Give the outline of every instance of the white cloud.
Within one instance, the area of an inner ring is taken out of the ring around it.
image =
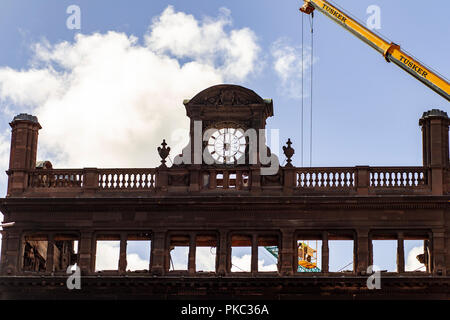
[[[10,135],[9,131],[5,131],[4,133],[0,133],[0,185],[5,186],[7,185],[7,176],[4,172],[8,167],[9,158],[10,146],[9,138],[10,140]],[[3,218],[4,218],[3,214],[0,213],[0,222],[3,222]],[[0,236],[0,242],[2,238],[2,237],[1,233]],[[0,254],[1,252],[1,244],[0,246]],[[0,230],[2,230],[1,226]]]
[[[172,148],[171,159],[175,156],[187,142],[185,135],[183,142],[171,140],[180,130],[186,132],[189,123],[182,103],[183,99],[191,98],[198,92],[212,85],[232,81],[245,81],[258,67],[258,55],[260,50],[254,33],[247,28],[233,29],[229,10],[223,9],[217,18],[206,18],[199,22],[194,16],[181,12],[177,12],[170,6],[154,19],[142,45],[137,37],[113,31],[102,34],[76,35],[74,41],[52,44],[46,41],[35,44],[31,68],[23,70],[0,68],[0,104],[5,105],[15,113],[26,111],[37,115],[42,126],[39,138],[39,160],[50,159],[56,167],[150,167],[160,165],[156,150],[164,137]]]
[[[170,251],[170,255],[171,263],[169,267],[169,270],[187,270],[188,268],[189,252],[189,247],[187,246],[177,246],[172,250]]]
[[[0,97],[7,97],[9,101],[8,102],[26,107],[30,109],[34,106],[44,103],[59,91],[60,82],[58,78],[58,74],[50,67],[46,69],[36,69],[22,70],[18,71],[7,67],[1,69],[0,76]]]
[[[204,64],[211,65],[221,62],[217,69],[223,74],[233,80],[243,80],[254,70],[260,49],[256,42],[256,36],[253,31],[247,28],[236,30],[232,30],[228,35],[224,28],[232,24],[229,9],[222,8],[219,17],[215,19],[207,18],[200,22],[191,15],[181,12],[175,12],[173,7],[169,6],[164,11],[161,16],[154,20],[149,33],[145,38],[146,44],[156,52],[166,54],[170,54],[178,58],[192,58]]]
[[[303,72],[304,85],[307,86],[306,79],[310,78],[308,74],[309,70],[311,67],[311,47],[305,47],[303,51],[303,60],[302,57],[302,47],[290,45],[288,40],[285,38],[281,38],[274,42],[271,48],[271,53],[274,60],[273,67],[281,82],[279,88],[278,88],[283,94],[293,98],[301,98],[302,94],[302,68]],[[317,59],[314,57],[312,63],[316,63]],[[305,91],[304,95],[307,95]]]
[[[127,254],[127,265],[126,269],[131,271],[140,270],[149,270],[149,261],[142,259],[138,254],[134,253],[129,253],[131,254]]]
[[[120,241],[97,241],[95,271],[105,270],[118,270],[118,266],[120,251]],[[131,271],[140,270],[149,270],[149,262],[141,258],[138,254],[134,253],[128,253],[127,256],[127,265],[126,269]]]
[[[233,256],[232,259],[232,265],[231,272],[241,272],[243,271],[247,272],[251,271],[251,255],[244,255],[241,257],[237,256]],[[263,259],[259,259],[258,262],[258,270],[263,272],[268,271],[277,271],[277,267],[276,264],[265,265],[264,266],[265,262]]]
[[[425,265],[420,263],[417,259],[417,255],[425,253],[424,252],[424,247],[422,246],[417,246],[419,247],[415,247],[410,250],[407,256],[407,260],[405,266],[405,270],[408,271],[426,271],[424,266]]]
[[[0,169],[5,171],[8,167],[10,152],[10,132],[11,131],[7,130],[5,132],[1,133],[0,134]],[[5,172],[3,171],[1,175],[0,182],[1,184],[6,183],[6,174],[2,174]]]
[[[120,250],[120,241],[97,241],[96,253],[95,266],[95,271],[106,270],[118,270],[118,266]]]
[[[258,69],[260,47],[253,32],[249,28],[233,29],[230,11],[222,8],[217,18],[208,17],[200,21],[193,16],[179,11],[170,6],[154,19],[142,45],[137,37],[112,31],[87,35],[77,34],[72,42],[66,41],[52,44],[45,40],[33,45],[34,54],[30,60],[31,68],[18,70],[7,67],[0,68],[0,105],[7,120],[12,120],[13,115],[24,112],[37,115],[43,128],[40,132],[39,140],[38,160],[51,160],[55,167],[152,167],[160,164],[156,149],[165,137],[171,148],[171,159],[187,144],[188,121],[182,103],[183,99],[192,98],[197,92],[216,84],[235,81],[243,82]],[[4,172],[8,168],[10,131],[0,136],[0,171]],[[6,186],[6,176],[2,173],[0,183]]]
[[[277,265],[275,264],[265,265],[265,260],[261,259],[259,260],[258,261],[258,270],[263,272],[266,271],[277,271]]]
[[[197,247],[196,254],[196,270],[200,271],[211,272],[215,271],[216,267],[216,248],[212,247]]]

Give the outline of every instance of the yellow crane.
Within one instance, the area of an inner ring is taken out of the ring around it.
[[[392,62],[407,72],[450,102],[450,86],[449,82],[435,72],[431,70],[402,50],[399,45],[387,41],[361,24],[337,7],[329,2],[324,0],[304,0],[304,4],[299,10],[306,14],[310,14],[316,9],[359,38],[383,55],[387,62]]]

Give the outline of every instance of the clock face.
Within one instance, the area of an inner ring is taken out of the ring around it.
[[[208,150],[214,160],[218,163],[224,164],[224,163],[228,164],[233,163],[239,159],[245,152],[246,144],[246,140],[242,129],[227,128],[223,128],[214,132],[208,141]]]

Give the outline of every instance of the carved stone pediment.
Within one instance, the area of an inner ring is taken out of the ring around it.
[[[253,91],[249,89],[236,85],[229,85],[224,84],[220,85],[217,85],[206,89],[197,94],[195,97],[185,103],[186,104],[194,105],[225,106],[247,105],[254,104],[265,104],[264,100],[257,94]]]
[[[183,101],[186,109],[187,116],[192,119],[212,122],[216,123],[226,121],[240,122],[242,125],[245,121],[245,126],[256,129],[260,129],[264,127],[266,118],[273,116],[273,103],[271,99],[263,99],[253,91],[247,88],[241,86],[229,84],[220,84],[208,88],[195,95],[192,99]]]

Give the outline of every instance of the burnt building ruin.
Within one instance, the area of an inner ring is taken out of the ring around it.
[[[24,114],[17,115],[11,123],[12,133],[7,195],[0,202],[5,221],[15,223],[4,227],[0,265],[0,298],[146,298],[161,299],[184,297],[204,299],[221,298],[254,298],[281,299],[312,298],[403,298],[448,299],[450,294],[450,215],[449,118],[445,112],[434,109],[424,113],[419,121],[423,139],[423,165],[415,167],[294,167],[291,162],[294,151],[289,140],[283,149],[287,162],[272,174],[263,174],[263,170],[271,165],[262,158],[278,161],[265,146],[265,140],[256,134],[256,154],[251,152],[249,129],[264,129],[267,118],[273,116],[273,100],[263,99],[251,90],[236,85],[218,85],[206,89],[184,103],[191,125],[190,142],[181,155],[173,155],[164,141],[158,149],[162,164],[156,168],[97,168],[65,169],[53,168],[50,161],[36,161],[40,125],[36,117]],[[366,283],[377,255],[375,247],[381,240],[395,243],[395,270],[381,271],[381,289],[370,289]],[[149,243],[149,261],[145,268],[131,271],[127,259],[127,247],[132,240]],[[112,270],[96,268],[97,249],[102,241],[116,241],[119,259]],[[330,268],[335,241],[347,241],[353,261],[343,271]],[[419,270],[408,270],[405,265],[405,247],[410,240],[420,240],[424,249],[416,255],[423,268]],[[247,270],[233,269],[232,252],[237,248],[247,248],[251,257]],[[76,264],[81,269],[81,290],[69,290],[66,285],[68,268]],[[196,257],[203,248],[214,248],[213,268],[200,271]],[[259,248],[264,248],[278,260],[274,270],[262,270],[258,264]],[[171,263],[171,253],[178,248],[186,253],[186,267],[181,270]],[[176,163],[169,168],[165,161],[170,156]]]

